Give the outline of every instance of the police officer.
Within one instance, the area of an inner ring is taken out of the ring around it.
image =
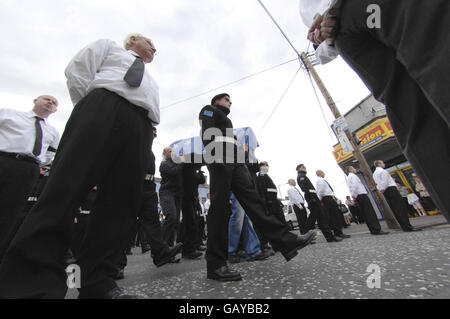
[[[201,128],[202,140],[205,147],[205,159],[210,173],[211,199],[211,205],[208,215],[208,238],[206,255],[207,265],[207,278],[222,281],[237,281],[242,279],[239,273],[230,269],[227,265],[228,223],[230,207],[229,198],[232,191],[252,221],[264,234],[269,240],[274,248],[280,251],[288,262],[296,256],[298,250],[307,246],[315,237],[315,233],[311,232],[303,236],[297,236],[289,232],[288,227],[271,215],[266,216],[264,205],[252,183],[245,164],[245,155],[237,152],[237,145],[235,141],[232,122],[228,117],[232,103],[228,94],[220,94],[213,98],[210,105],[205,106],[200,112],[199,117]]]
[[[282,203],[279,200],[277,196],[278,192],[276,187],[273,181],[268,174],[269,170],[269,166],[268,162],[260,162],[260,171],[257,177],[257,185],[258,191],[267,209],[268,213],[274,216],[278,219],[284,224],[286,224],[285,216],[284,216]]]
[[[306,229],[314,229],[317,220],[319,224],[319,227],[327,241],[328,242],[337,242],[342,241],[342,238],[336,237],[331,231],[329,218],[325,211],[324,211],[322,207],[316,191],[313,185],[307,176],[307,172],[306,168],[304,164],[299,164],[296,169],[298,173],[297,182],[301,189],[305,195],[305,200],[307,201],[310,212],[309,216],[306,223]]]

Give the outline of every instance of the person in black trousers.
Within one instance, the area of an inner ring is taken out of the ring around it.
[[[446,0],[423,1],[419,0],[398,1],[380,0],[344,0],[339,12],[334,12],[324,18],[318,15],[309,32],[309,38],[317,45],[326,40],[328,44],[335,42],[335,46],[340,54],[361,78],[377,100],[385,104],[389,119],[401,149],[446,219],[450,222],[450,197],[448,193],[450,186],[450,178],[442,178],[450,175],[450,147],[448,142],[450,138],[450,92],[447,87],[450,80],[450,65],[447,60],[450,47],[449,23],[450,19],[450,2]],[[376,8],[377,23],[373,23],[374,13],[370,8]]]
[[[183,157],[181,157],[179,163],[174,162],[171,156],[175,156],[171,147],[166,147],[163,152],[164,158],[160,165],[161,182],[159,192],[160,203],[165,219],[163,223],[162,235],[167,244],[171,247],[173,247],[180,227],[180,214],[183,195],[183,185],[182,176],[184,163]]]
[[[315,229],[315,225],[317,220],[320,229],[324,236],[327,242],[338,242],[342,241],[342,237],[335,236],[331,230],[330,221],[329,217],[325,210],[322,206],[316,190],[311,182],[307,176],[307,170],[305,164],[301,164],[296,167],[298,174],[297,178],[297,182],[299,186],[305,195],[305,200],[307,201],[310,214],[306,222],[306,229]]]
[[[236,281],[242,279],[241,275],[227,266],[228,226],[230,207],[230,192],[233,192],[255,226],[260,229],[270,242],[273,248],[279,250],[288,261],[295,257],[300,249],[310,244],[315,237],[315,233],[311,232],[304,236],[297,236],[289,232],[288,227],[274,217],[266,215],[264,205],[252,183],[247,169],[245,165],[245,155],[242,150],[238,155],[237,145],[234,135],[232,122],[227,116],[230,111],[231,103],[229,94],[221,94],[212,98],[211,105],[206,106],[200,111],[199,118],[201,125],[202,140],[205,147],[205,159],[210,173],[211,195],[211,206],[209,210],[207,219],[208,229],[208,238],[206,255],[207,265],[207,278],[220,281]]]
[[[0,134],[0,265],[5,253],[28,212],[26,208],[27,200],[40,175],[39,167],[51,162],[59,142],[59,132],[48,123],[48,117],[57,111],[58,103],[57,99],[48,95],[42,95],[35,99],[33,109],[28,112],[24,112],[8,109],[0,109],[0,127],[2,134]]]
[[[358,176],[356,175],[357,171],[353,166],[349,166],[345,168],[345,172],[347,175],[347,185],[352,196],[357,202],[359,207],[359,211],[363,216],[369,230],[372,235],[387,235],[388,232],[383,231],[379,222],[378,218],[370,200],[368,196],[368,192]]]
[[[117,299],[134,298],[123,292],[109,275],[116,267],[116,251],[126,240],[138,212],[142,198],[143,179],[147,171],[152,143],[152,123],[159,124],[159,102],[157,85],[149,73],[145,72],[145,64],[152,61],[156,50],[149,39],[139,34],[134,34],[127,37],[124,48],[109,40],[99,40],[89,45],[77,54],[66,69],[69,90],[75,107],[68,121],[52,167],[52,173],[40,198],[25,220],[10,246],[0,267],[0,298],[64,298],[67,291],[67,276],[62,262],[64,255],[71,243],[74,214],[94,185],[98,185],[97,197],[80,251],[78,263],[81,269],[81,283],[79,298],[100,298]]]
[[[278,219],[284,224],[286,224],[286,220],[284,215],[282,203],[278,200],[278,192],[276,187],[273,181],[268,174],[269,170],[269,166],[268,162],[260,162],[260,171],[257,176],[257,186],[258,192],[263,201],[268,213],[274,216]]]
[[[194,162],[194,154],[189,154],[188,162],[183,165],[182,174],[183,191],[182,202],[182,216],[183,220],[182,225],[182,231],[183,235],[182,239],[183,247],[182,257],[186,259],[196,259],[204,255],[203,253],[197,250],[198,246],[198,224],[196,218],[195,205],[198,195],[198,186],[200,182],[204,183],[205,181],[203,176],[203,180],[198,180],[202,178],[197,174],[197,166]]]

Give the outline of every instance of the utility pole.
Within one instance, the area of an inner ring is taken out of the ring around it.
[[[351,143],[354,150],[353,153],[360,166],[360,169],[368,182],[370,189],[375,196],[377,202],[382,211],[388,226],[391,229],[400,229],[400,227],[383,195],[379,191],[376,186],[370,167],[362,153],[358,144],[350,130],[345,131],[347,137]],[[306,69],[312,76],[325,99],[331,111],[336,119],[343,117],[332,98],[312,64],[305,52],[300,55],[302,61],[305,65]]]
[[[357,142],[348,129],[345,133],[351,143],[354,150],[353,154],[360,165],[360,169],[368,182],[371,191],[372,191],[390,229],[400,229],[400,227],[383,195],[378,190],[369,166],[361,151]],[[306,71],[310,72],[315,81],[322,93],[329,107],[336,119],[341,118],[342,116],[332,98],[305,52],[301,53],[298,51],[266,7],[261,0],[257,0],[285,38],[295,52],[298,57],[305,67]]]

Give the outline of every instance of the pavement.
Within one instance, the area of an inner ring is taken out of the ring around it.
[[[153,264],[149,253],[142,255],[139,248],[133,249],[133,255],[128,257],[128,265],[125,271],[125,279],[117,282],[127,292],[147,299],[385,299],[446,299],[450,297],[450,227],[442,216],[431,216],[410,219],[414,227],[424,227],[423,231],[406,233],[401,231],[388,230],[386,224],[382,222],[383,229],[391,232],[386,236],[371,236],[366,226],[353,224],[343,232],[353,236],[339,243],[327,243],[319,231],[317,243],[301,250],[296,258],[287,263],[279,253],[265,261],[247,262],[231,265],[241,273],[244,279],[240,282],[222,283],[206,279],[206,263],[204,259],[194,260],[183,260],[178,264],[171,264],[157,269]],[[76,298],[77,294],[76,290],[69,290],[67,298]],[[368,282],[375,287],[369,289]]]

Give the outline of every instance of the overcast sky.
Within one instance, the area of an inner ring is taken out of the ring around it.
[[[126,35],[132,32],[140,32],[151,38],[158,50],[157,55],[148,70],[160,85],[161,108],[168,105],[295,58],[296,55],[256,0],[130,0],[126,1],[110,0],[1,0],[0,5],[0,31],[3,44],[0,53],[0,108],[9,108],[27,111],[32,108],[32,100],[40,94],[54,95],[60,103],[58,112],[50,117],[50,122],[62,133],[73,107],[67,91],[64,69],[73,56],[87,44],[101,38],[109,38],[121,44]],[[233,103],[230,117],[236,127],[252,127],[258,137],[260,147],[256,153],[258,159],[268,161],[271,168],[270,175],[277,185],[285,184],[289,178],[296,178],[295,166],[301,162],[307,166],[311,180],[315,182],[315,171],[322,168],[341,199],[348,195],[344,177],[332,154],[336,139],[330,135],[328,128],[334,118],[323,100],[327,122],[326,124],[306,73],[301,71],[274,115],[262,131],[262,127],[300,65],[295,61],[279,68],[228,87],[168,108],[161,111],[161,123],[158,127],[159,135],[153,147],[159,165],[163,148],[177,140],[199,135],[198,112],[215,94],[225,92],[230,93]],[[318,71],[341,111],[347,112],[370,93],[361,81],[343,60],[339,59],[327,65],[318,67]],[[300,51],[308,49],[308,43],[305,37],[307,29],[300,20],[298,0],[264,0],[265,4]],[[287,186],[280,186],[283,197],[287,195]]]

